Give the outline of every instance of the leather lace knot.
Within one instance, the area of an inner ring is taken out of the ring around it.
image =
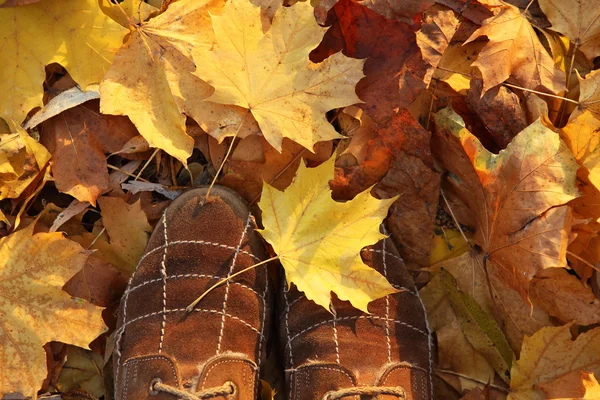
[[[400,399],[406,399],[406,391],[401,387],[365,386],[359,386],[357,387],[347,388],[328,392],[323,396],[323,400],[335,400],[342,399],[343,397],[359,395],[360,396],[392,395],[397,397]]]
[[[235,393],[236,389],[235,385],[230,381],[226,382],[221,386],[212,388],[204,389],[195,393],[189,392],[170,385],[165,384],[159,379],[155,379],[150,383],[149,392],[150,395],[156,395],[160,393],[167,393],[175,396],[179,399],[186,400],[199,400],[222,396],[226,397]]]

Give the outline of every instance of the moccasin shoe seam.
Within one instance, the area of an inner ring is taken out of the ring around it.
[[[124,371],[124,378],[125,386],[122,392],[122,399],[127,400],[127,394],[130,381],[128,378],[130,367],[136,367],[139,363],[147,361],[156,360],[165,360],[169,364],[176,385],[179,386],[179,378],[175,367],[172,362],[168,357],[164,356],[157,355],[155,356],[144,357],[138,358],[134,358],[126,360],[123,367]],[[136,381],[137,376],[138,372],[138,368],[136,368],[135,373],[133,381]]]

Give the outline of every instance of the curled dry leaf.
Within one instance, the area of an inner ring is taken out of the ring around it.
[[[539,5],[552,25],[551,29],[555,31],[559,32],[567,37],[592,61],[600,52],[600,3],[594,0],[578,0],[566,2],[559,0],[539,0]]]
[[[73,389],[80,389],[97,398],[104,396],[105,392],[103,375],[104,361],[102,356],[85,349],[73,346],[67,346],[67,355],[65,364],[62,366],[57,384],[58,388],[61,392],[65,393]]]
[[[264,137],[279,152],[282,148],[282,140],[285,136],[312,151],[315,142],[341,138],[326,118],[326,111],[360,102],[355,93],[355,85],[363,76],[362,69],[363,61],[349,58],[341,54],[335,54],[319,64],[310,61],[308,55],[323,37],[324,29],[318,25],[313,16],[313,9],[308,3],[300,2],[291,7],[279,8],[268,31],[263,33],[259,8],[246,1],[239,2],[229,1],[221,14],[211,16],[216,38],[216,46],[194,53],[196,64],[203,66],[195,71],[196,75],[212,85],[215,89],[213,94],[206,100],[213,103],[243,107],[256,119]],[[220,139],[225,135],[208,130],[208,133]]]
[[[450,43],[459,26],[459,21],[454,12],[446,7],[440,5],[436,5],[425,12],[421,28],[416,34],[416,42],[421,50],[423,59],[429,66],[423,82],[428,86],[437,67],[443,55]]]
[[[100,114],[97,99],[67,110],[49,120],[42,125],[41,134],[41,141],[52,154],[52,172],[58,190],[71,195],[80,201],[90,203],[95,206],[97,197],[110,189],[106,154],[118,151],[131,139],[137,135],[136,129],[127,118]]]
[[[558,93],[565,89],[565,74],[558,68],[539,40],[533,28],[527,19],[518,8],[507,4],[499,9],[496,15],[485,20],[482,26],[464,43],[467,44],[482,36],[486,36],[490,40],[481,51],[477,59],[472,65],[480,70],[483,77],[483,94],[493,87],[502,83],[512,75],[520,85],[529,89],[537,89],[544,88],[553,93]],[[537,62],[531,62],[532,57]]]
[[[333,177],[334,157],[315,168],[306,168],[302,163],[294,181],[283,193],[265,183],[259,204],[265,229],[259,231],[265,240],[271,244],[285,270],[288,282],[293,283],[311,300],[329,310],[332,290],[341,300],[348,300],[356,308],[368,312],[368,302],[396,292],[385,277],[362,261],[360,252],[363,247],[373,244],[386,237],[378,231],[390,205],[397,199],[377,200],[366,191],[345,203],[338,203],[332,199],[328,181]]]
[[[482,96],[482,91],[483,83],[481,79],[472,79],[470,83],[470,88],[467,95],[467,103],[469,107],[481,120],[489,132],[496,145],[501,149],[505,148],[515,136],[529,125],[527,119],[526,114],[520,103],[518,96],[507,88],[503,86],[497,86],[489,90]]]
[[[513,365],[511,372],[512,378],[510,388],[509,400],[523,400],[555,398],[584,398],[585,392],[579,393],[573,391],[576,387],[583,388],[589,387],[590,377],[589,372],[598,375],[600,371],[600,328],[596,328],[580,335],[573,341],[569,324],[559,327],[549,327],[543,328],[532,336],[525,338],[520,358]],[[551,392],[553,397],[547,397]]]
[[[8,133],[0,133],[0,199],[11,198],[18,198],[41,173],[50,159],[50,154],[45,147],[31,137],[19,126],[13,125],[12,132]]]
[[[448,182],[453,185],[475,215],[477,222],[474,240],[482,249],[487,259],[498,266],[494,272],[506,284],[527,298],[530,279],[541,269],[566,266],[566,251],[571,224],[571,209],[562,205],[579,196],[576,184],[577,162],[557,134],[537,121],[518,134],[508,146],[497,155],[489,152],[465,127],[463,120],[449,107],[435,114],[436,130],[433,147],[439,161],[450,173]]]
[[[18,7],[0,8],[0,35],[3,39],[3,45],[0,49],[0,92],[11,96],[5,96],[0,104],[0,117],[20,124],[31,109],[42,105],[43,84],[45,77],[45,66],[54,62],[59,63],[64,67],[84,91],[90,84],[99,83],[110,64],[127,31],[104,14],[101,10],[97,0],[84,0],[77,2],[66,0],[43,0],[36,3]]]
[[[142,209],[139,200],[133,204],[127,204],[122,198],[102,196],[97,200],[101,209],[102,221],[108,235],[102,234],[100,230],[95,230],[91,233],[85,233],[72,239],[87,247],[98,250],[97,256],[116,267],[124,274],[128,276],[133,272],[145,248],[151,229],[146,216]]]
[[[59,341],[85,348],[106,329],[101,316],[102,309],[84,301],[75,299],[62,290],[63,285],[82,268],[89,253],[83,250],[80,245],[63,237],[62,233],[34,233],[34,222],[26,228],[0,239],[0,341],[3,345],[3,350],[0,354],[0,395],[16,393],[35,397],[47,375],[46,364],[46,354],[43,346],[49,341]]]

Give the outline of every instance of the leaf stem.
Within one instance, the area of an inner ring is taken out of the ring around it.
[[[588,261],[578,256],[572,252],[568,250],[567,249],[567,254],[578,260],[591,268],[598,272],[600,272],[600,268],[597,267]]]
[[[238,135],[244,123],[246,118],[250,112],[250,109],[248,109],[245,114],[240,123],[233,137],[226,153],[206,193],[205,200],[208,200],[210,193],[220,174],[232,150],[234,142]]]
[[[489,385],[490,388],[500,391],[500,392],[508,394],[509,390],[501,386],[496,385],[489,382],[486,382],[473,377],[456,372],[449,370],[441,369],[437,369],[436,367],[435,372],[439,374],[447,374],[452,375],[469,380],[475,382],[485,385]]]
[[[219,286],[237,276],[243,273],[274,260],[279,259],[279,256],[275,256],[257,263],[243,269],[232,274],[227,277],[220,280],[210,287],[195,300],[190,304],[186,308],[186,314],[192,313],[195,307],[206,295]]]

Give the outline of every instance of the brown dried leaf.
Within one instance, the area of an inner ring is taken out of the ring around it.
[[[94,100],[77,107],[67,110],[42,124],[41,141],[49,150],[52,154],[52,172],[59,190],[70,195],[83,202],[88,202],[95,206],[97,197],[109,189],[109,180],[106,154],[120,150],[124,145],[129,140],[137,135],[137,131],[126,117],[103,115],[99,113],[98,101]]]

